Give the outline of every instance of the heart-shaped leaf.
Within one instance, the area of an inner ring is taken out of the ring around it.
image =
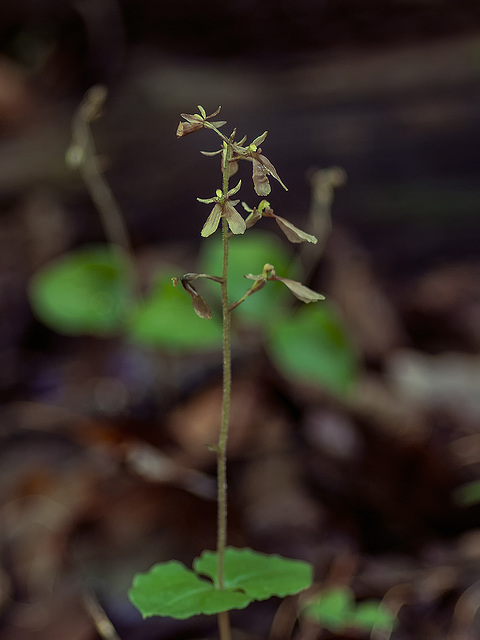
[[[269,350],[277,367],[288,377],[314,385],[318,384],[335,393],[346,394],[355,382],[358,367],[356,354],[349,338],[343,327],[337,314],[327,302],[322,302],[320,305],[301,307],[290,317],[277,316],[271,320],[266,336]]]
[[[140,611],[144,618],[156,615],[184,619],[201,614],[210,615],[233,609],[243,609],[251,602],[251,598],[244,593],[231,589],[219,590],[210,582],[200,578],[177,560],[155,565],[146,573],[136,575],[129,593],[130,600]]]
[[[76,335],[92,335],[105,336],[117,333],[123,329],[126,323],[131,304],[130,291],[130,278],[126,261],[120,250],[109,246],[95,245],[80,249],[50,263],[36,274],[31,281],[29,291],[30,301],[35,312],[46,325],[61,333]]]
[[[248,548],[240,549],[229,547],[225,550],[224,569],[224,582],[226,588],[243,590],[252,600],[263,600],[275,596],[283,596],[295,594],[309,587],[312,582],[312,566],[305,562],[286,558],[274,554],[270,555],[256,552]],[[204,551],[199,558],[196,558],[193,565],[196,572],[209,577],[216,582],[217,578],[217,552]]]

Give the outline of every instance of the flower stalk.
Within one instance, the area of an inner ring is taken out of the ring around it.
[[[217,573],[218,585],[220,589],[224,589],[224,561],[227,536],[227,446],[230,412],[231,390],[231,314],[229,306],[228,287],[229,239],[229,226],[227,216],[222,216],[222,244],[223,250],[221,290],[223,325],[223,383],[221,427],[219,437],[217,451],[217,483],[218,501],[217,505],[218,515],[217,542]],[[224,198],[228,200],[230,170],[229,163],[231,152],[229,144],[224,141],[222,156],[222,189]],[[229,612],[221,612],[219,616],[219,630],[221,640],[230,640],[231,634],[229,616]]]
[[[235,207],[240,201],[230,199],[241,189],[241,181],[229,190],[229,179],[237,172],[239,161],[243,159],[253,164],[252,178],[255,192],[262,197],[269,194],[271,189],[269,180],[272,176],[286,189],[274,166],[262,153],[260,146],[266,139],[267,131],[244,147],[245,139],[235,142],[235,130],[228,137],[218,130],[225,121],[210,122],[210,118],[217,116],[221,108],[207,117],[204,107],[199,106],[198,114],[181,114],[185,121],[178,124],[177,137],[182,137],[204,128],[215,132],[222,141],[221,149],[211,152],[201,152],[209,156],[221,154],[222,189],[217,189],[214,197],[198,200],[205,204],[214,204],[201,232],[203,238],[212,235],[221,224],[222,242],[222,272],[221,277],[193,273],[185,274],[181,280],[183,286],[192,298],[194,309],[198,316],[208,319],[212,317],[209,307],[191,283],[199,278],[208,278],[220,283],[223,324],[223,389],[221,423],[218,443],[214,448],[217,459],[217,558],[216,587],[221,590],[229,588],[225,583],[225,560],[227,540],[227,447],[230,411],[232,379],[231,366],[231,312],[252,294],[263,288],[268,281],[279,281],[286,285],[296,297],[305,302],[320,300],[323,296],[294,281],[276,275],[274,267],[267,263],[260,275],[254,276],[248,273],[245,277],[254,281],[250,288],[237,302],[229,304],[229,240],[232,235],[240,235],[264,217],[274,218],[280,228],[291,242],[317,242],[315,237],[300,230],[288,221],[274,214],[268,202],[264,199],[254,210],[243,204],[243,208],[250,214],[245,220]],[[220,640],[231,640],[231,631],[228,610],[218,614]]]

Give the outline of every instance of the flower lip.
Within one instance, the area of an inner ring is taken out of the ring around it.
[[[217,116],[221,109],[220,105],[217,110],[207,116],[204,108],[198,104],[199,114],[193,114],[181,113],[182,118],[187,122],[180,122],[177,128],[176,135],[178,137],[183,137],[198,130],[207,126],[210,128],[220,129],[227,121],[208,122],[211,118]]]

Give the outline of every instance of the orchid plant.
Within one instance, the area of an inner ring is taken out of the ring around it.
[[[194,286],[196,280],[206,278],[219,284],[221,289],[223,328],[223,396],[218,443],[211,447],[217,457],[217,490],[218,514],[217,547],[215,551],[205,551],[194,560],[192,571],[176,560],[157,564],[146,573],[136,575],[129,593],[130,599],[145,617],[156,615],[184,619],[199,614],[218,615],[220,640],[231,640],[229,610],[242,609],[255,600],[264,600],[275,595],[282,597],[298,593],[309,587],[312,581],[312,566],[306,562],[260,553],[247,548],[239,549],[227,546],[227,445],[229,424],[231,389],[231,313],[250,296],[258,292],[271,282],[282,282],[301,302],[308,303],[324,300],[324,296],[299,282],[277,275],[274,265],[266,262],[261,273],[243,275],[253,283],[238,300],[231,302],[229,295],[229,244],[232,236],[242,235],[264,218],[273,218],[289,241],[295,243],[309,242],[315,244],[318,240],[275,213],[265,198],[271,191],[270,178],[276,180],[283,188],[287,189],[270,160],[263,154],[261,146],[266,140],[267,130],[248,144],[245,137],[236,142],[236,129],[228,137],[220,131],[227,121],[212,120],[220,113],[220,107],[208,116],[203,106],[198,106],[198,114],[183,114],[175,135],[180,138],[203,129],[211,130],[220,140],[220,148],[212,152],[201,152],[208,156],[219,155],[221,160],[221,186],[211,198],[198,198],[199,202],[213,206],[201,231],[202,237],[209,237],[221,228],[223,253],[221,275],[201,273],[189,273],[173,278],[174,286],[180,281],[187,293],[191,296],[195,313],[206,320],[213,318],[207,302]],[[235,198],[242,186],[241,180],[232,188],[229,181],[238,171],[241,160],[252,163],[252,179],[255,192],[262,200],[253,208],[242,202],[241,206],[247,215],[243,216],[239,209],[240,200]]]

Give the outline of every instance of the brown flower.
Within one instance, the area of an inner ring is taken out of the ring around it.
[[[252,162],[253,166],[252,177],[255,191],[257,195],[264,196],[269,195],[271,188],[269,181],[269,176],[274,177],[282,185],[285,190],[289,190],[280,178],[275,168],[268,158],[262,154],[262,149],[258,146],[263,143],[267,136],[268,132],[266,130],[262,135],[258,136],[255,140],[246,147],[242,147],[239,143],[233,146],[235,154],[232,160],[244,159]]]
[[[262,200],[253,210],[244,203],[242,203],[243,208],[250,214],[245,220],[247,229],[254,225],[263,217],[270,217],[275,219],[278,225],[290,242],[295,243],[309,242],[315,244],[318,242],[316,237],[301,230],[286,219],[275,214],[270,206],[270,203],[266,200]]]
[[[326,299],[323,295],[315,291],[296,281],[290,279],[277,276],[273,265],[266,263],[264,267],[262,274],[257,276],[250,274],[244,276],[245,278],[255,280],[255,285],[257,289],[267,281],[279,281],[289,288],[289,289],[298,299],[307,304]]]
[[[198,201],[207,204],[215,203],[215,204],[202,229],[201,234],[203,237],[207,237],[214,233],[218,227],[221,217],[225,217],[228,223],[230,229],[233,234],[243,234],[246,229],[246,222],[239,212],[235,209],[235,205],[238,204],[239,200],[230,200],[229,197],[237,193],[241,185],[241,179],[236,187],[228,191],[226,198],[220,189],[218,189],[214,198],[204,199],[197,198]]]
[[[190,114],[182,113],[181,116],[187,121],[185,122],[180,121],[176,133],[176,137],[183,137],[200,129],[203,128],[209,119],[216,116],[220,111],[221,107],[211,114],[207,116],[204,108],[198,104],[199,114]],[[226,124],[226,121],[216,121],[216,122],[207,123],[214,127],[219,128],[225,124]]]

